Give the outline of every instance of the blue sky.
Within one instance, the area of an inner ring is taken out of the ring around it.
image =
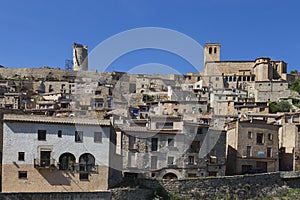
[[[188,36],[203,45],[207,42],[216,42],[221,43],[221,60],[252,60],[262,56],[266,56],[278,60],[282,60],[288,63],[288,70],[300,69],[299,57],[300,47],[300,11],[300,1],[294,0],[281,1],[277,0],[212,0],[208,1],[192,0],[188,1],[178,0],[153,0],[149,1],[143,0],[92,0],[88,1],[66,0],[60,1],[56,0],[46,1],[34,0],[22,1],[11,0],[0,2],[0,65],[7,67],[34,67],[47,66],[64,68],[65,59],[72,59],[72,43],[76,42],[89,45],[89,52],[106,39],[114,35],[127,30],[144,27],[160,27],[175,30]],[[196,70],[191,64],[179,56],[168,52],[155,49],[145,49],[132,52],[121,56],[109,66],[108,70],[128,71],[136,66],[148,66],[147,63],[156,63],[173,68],[181,73]],[[155,72],[160,73],[164,70],[153,68]],[[199,59],[202,59],[202,52],[199,52]]]

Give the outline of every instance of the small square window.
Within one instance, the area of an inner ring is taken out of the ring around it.
[[[18,160],[20,161],[24,161],[25,159],[25,152],[18,152]]]
[[[89,174],[87,173],[80,173],[79,175],[79,179],[82,181],[88,181],[89,179]]]
[[[257,139],[256,137],[257,143],[258,144],[263,144],[264,142],[264,137],[263,133],[257,133]]]
[[[194,156],[188,156],[188,164],[193,165],[194,163]]]
[[[19,171],[18,174],[19,179],[27,179],[27,171]]]
[[[192,178],[190,177],[195,177],[198,176],[194,173],[188,173],[188,177]]]
[[[38,130],[38,140],[46,140],[46,130]]]
[[[268,140],[271,141],[273,140],[273,136],[270,132],[268,135]]]
[[[252,139],[253,137],[252,132],[250,131],[248,131],[248,139]]]
[[[62,136],[62,131],[60,130],[58,130],[57,134],[60,139]]]
[[[168,139],[168,146],[174,146],[174,139]]]
[[[83,142],[83,132],[81,131],[75,131],[75,142]]]
[[[173,165],[174,163],[174,157],[168,157],[168,165]]]
[[[102,132],[94,132],[94,142],[97,143],[101,143],[102,141]]]

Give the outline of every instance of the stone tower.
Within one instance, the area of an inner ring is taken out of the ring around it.
[[[272,67],[270,62],[270,58],[263,57],[255,60],[255,63],[253,68],[255,76],[256,76],[256,81],[269,81],[273,79],[273,67]]]
[[[220,47],[221,47],[219,43],[206,43],[204,49],[204,64],[205,66],[206,62],[213,61],[220,61]]]
[[[88,47],[86,46],[80,45],[82,44],[73,43],[73,70],[76,71],[87,71],[88,69]]]

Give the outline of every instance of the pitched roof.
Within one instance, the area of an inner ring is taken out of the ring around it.
[[[110,120],[102,120],[98,119],[95,117],[91,118],[87,117],[61,117],[63,118],[57,117],[46,116],[36,115],[27,115],[9,114],[5,114],[3,119],[7,122],[9,121],[13,122],[36,123],[43,123],[72,124],[77,125],[75,124],[82,125],[93,125],[110,126]]]

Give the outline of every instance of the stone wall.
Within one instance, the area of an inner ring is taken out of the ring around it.
[[[225,177],[215,178],[201,178],[193,179],[171,180],[159,180],[149,179],[127,180],[128,187],[124,183],[122,188],[116,188],[108,191],[90,192],[70,192],[32,193],[0,193],[0,199],[11,199],[34,200],[46,200],[55,199],[59,200],[64,199],[88,199],[92,200],[97,199],[105,200],[109,199],[114,200],[120,200],[135,199],[139,200],[146,199],[170,199],[167,197],[173,197],[173,199],[216,199],[221,197],[223,199],[247,199],[251,198],[256,199],[260,199],[264,197],[277,196],[291,188],[300,188],[300,171],[296,172],[280,172],[264,174]]]
[[[289,188],[299,188],[300,184],[299,178],[300,174],[291,172],[275,172],[277,173],[260,174],[254,175],[234,176],[215,178],[202,178],[194,179],[172,180],[139,180],[139,185],[146,188],[153,189],[154,191],[161,190],[172,194],[178,196],[189,199],[207,199],[221,197],[224,199],[238,199],[259,198],[278,195],[285,191]]]
[[[100,192],[87,192],[61,193],[57,192],[53,193],[4,193],[0,194],[0,199],[11,200],[11,199],[16,200],[20,199],[25,200],[72,200],[79,200],[83,199],[96,200],[106,200],[111,199],[111,193],[108,191],[102,191]]]

